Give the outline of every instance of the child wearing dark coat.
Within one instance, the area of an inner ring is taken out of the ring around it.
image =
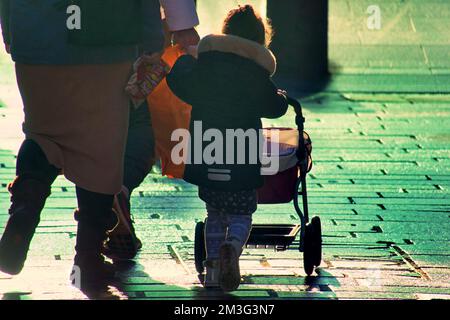
[[[271,78],[276,68],[276,59],[267,46],[270,41],[270,26],[254,10],[252,6],[246,5],[230,11],[225,19],[221,35],[210,35],[202,39],[198,47],[198,59],[188,55],[182,56],[177,62],[167,78],[168,85],[178,97],[192,106],[191,124],[190,133],[192,142],[198,141],[195,135],[203,135],[209,130],[222,133],[224,138],[230,130],[241,131],[253,130],[257,131],[262,128],[261,118],[278,118],[285,114],[288,106],[285,95],[276,87]],[[220,287],[225,291],[235,291],[240,283],[239,258],[250,234],[252,223],[252,215],[257,209],[257,189],[262,186],[261,161],[245,163],[214,161],[187,161],[184,180],[199,186],[199,197],[205,202],[208,214],[205,228],[206,256],[205,264],[206,268],[205,287]],[[248,144],[244,146],[235,146],[231,158],[229,149],[225,147],[218,153],[234,160],[243,154],[245,159],[250,159],[252,146]],[[191,143],[190,154],[195,153],[196,146]],[[201,124],[200,133],[197,127]]]

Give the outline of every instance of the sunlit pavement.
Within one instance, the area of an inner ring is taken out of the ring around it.
[[[302,268],[302,256],[295,247],[283,253],[268,249],[246,249],[241,264],[243,283],[239,290],[225,298],[290,299],[450,299],[450,147],[450,95],[380,94],[321,94],[302,99],[307,119],[306,127],[313,139],[315,165],[308,179],[311,212],[320,216],[323,224],[324,260],[315,277],[307,279]],[[188,299],[225,297],[219,292],[202,290],[193,263],[193,243],[195,222],[203,219],[205,210],[193,187],[183,182],[165,179],[155,170],[135,193],[132,200],[137,232],[145,245],[134,263],[119,266],[119,281],[112,283],[110,292],[96,298],[143,299]],[[85,295],[69,284],[76,227],[72,214],[76,204],[73,185],[60,177],[55,184],[38,229],[24,271],[16,278],[0,273],[0,295],[5,299],[87,299]],[[14,177],[15,150],[20,142],[21,110],[13,89],[8,102],[17,104],[7,108],[0,108],[0,184],[0,226],[4,226],[7,219],[8,196],[5,185]],[[255,218],[256,222],[296,223],[297,219],[292,205],[260,206]],[[291,110],[288,115],[272,124],[292,127],[294,114]]]

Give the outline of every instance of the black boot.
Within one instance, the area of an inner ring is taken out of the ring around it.
[[[106,239],[106,231],[117,223],[115,215],[112,211],[103,218],[99,219],[98,216],[89,212],[84,212],[78,209],[75,213],[75,218],[78,222],[78,226],[76,244],[76,254],[74,260],[74,265],[71,276],[71,283],[83,291],[99,290],[106,287],[108,282],[114,278],[115,272],[113,265],[105,261],[101,252],[103,244]]]
[[[50,193],[50,184],[41,181],[31,176],[23,175],[16,178],[16,180],[7,187],[11,195],[11,206],[9,210],[10,216],[0,242],[0,270],[6,273],[13,275],[20,273],[24,265],[32,238],[40,220],[40,214]]]

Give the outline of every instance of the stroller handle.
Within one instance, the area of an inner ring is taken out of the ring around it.
[[[297,115],[301,115],[302,113],[302,108],[300,102],[296,99],[290,96],[287,96],[286,98],[289,105],[293,107]]]
[[[298,148],[296,154],[301,170],[301,175],[306,175],[307,161],[307,154],[305,144],[305,139],[303,134],[304,128],[305,119],[302,112],[302,107],[299,101],[287,95],[287,103],[294,108],[296,115],[296,122],[297,128],[299,132],[299,139]]]
[[[296,124],[300,131],[303,132],[304,128],[305,119],[303,116],[302,107],[299,101],[293,97],[287,96],[287,104],[293,107],[296,114]]]

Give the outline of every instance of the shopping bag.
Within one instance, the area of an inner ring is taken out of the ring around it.
[[[135,109],[139,108],[147,99],[150,94],[167,75],[171,69],[161,58],[160,53],[149,55],[143,55],[138,58],[133,67],[134,72],[131,77],[125,89],[131,100]]]
[[[165,77],[157,86],[148,97],[147,100],[151,116],[152,125],[154,134],[156,151],[160,158],[161,162],[162,175],[174,178],[183,178],[185,166],[184,164],[176,164],[172,161],[171,156],[172,149],[180,142],[175,141],[171,141],[171,137],[174,130],[182,128],[183,129],[189,130],[190,118],[192,107],[181,100],[170,90]],[[161,59],[171,68],[179,57],[185,53],[180,48],[177,44],[176,46],[167,47]]]

